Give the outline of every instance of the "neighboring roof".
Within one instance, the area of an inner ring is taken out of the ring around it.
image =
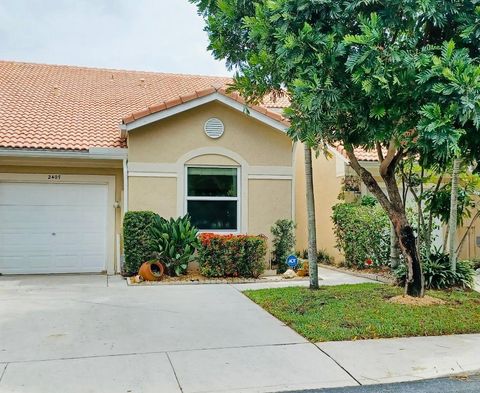
[[[262,105],[272,109],[274,108],[281,109],[288,107],[290,104],[290,100],[287,94],[286,93],[282,95],[273,95],[271,94],[265,97],[262,103]]]
[[[206,76],[173,74],[105,69],[0,61],[0,148],[9,148],[85,150],[93,147],[110,148],[118,148],[125,147],[125,140],[121,138],[119,127],[122,117],[150,106],[188,94],[215,86],[223,86],[231,81],[231,78]]]
[[[365,150],[361,148],[355,148],[354,151],[356,157],[357,157],[358,161],[366,161],[377,162],[378,160],[378,156],[376,151],[374,150]],[[344,157],[348,159],[348,156],[345,149],[343,145],[339,145],[335,146],[335,148],[338,152],[342,154]]]
[[[226,87],[210,87],[205,89],[193,91],[188,94],[179,96],[166,101],[160,102],[124,117],[123,117],[122,122],[127,125],[133,123],[138,120],[145,118],[156,113],[162,112],[172,108],[178,107],[189,102],[213,95],[217,94],[230,99],[243,105],[247,105],[245,101],[237,92],[227,93]],[[252,105],[248,107],[251,111],[255,111],[266,116],[271,119],[283,124],[285,127],[289,127],[289,123],[280,113],[270,110],[264,106]]]

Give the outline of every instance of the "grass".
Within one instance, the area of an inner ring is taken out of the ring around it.
[[[411,306],[387,302],[390,297],[403,294],[401,288],[379,284],[367,284],[326,286],[314,291],[300,287],[253,290],[244,292],[248,297],[309,340],[315,342],[397,337],[476,333],[480,332],[480,293],[469,291],[427,291],[427,295],[445,300],[447,304],[428,306]]]

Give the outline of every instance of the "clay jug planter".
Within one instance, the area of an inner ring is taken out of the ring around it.
[[[146,281],[160,281],[164,273],[164,265],[159,261],[150,261],[144,262],[141,266],[139,270],[139,275]]]

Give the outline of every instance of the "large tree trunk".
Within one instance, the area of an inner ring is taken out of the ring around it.
[[[387,214],[393,226],[398,239],[398,243],[407,265],[407,276],[405,288],[405,293],[410,296],[419,297],[424,297],[424,278],[418,253],[415,234],[413,229],[407,220],[405,209],[395,175],[396,166],[402,157],[402,152],[396,150],[392,141],[388,150],[387,156],[384,158],[379,147],[377,148],[380,164],[380,173],[387,189],[388,197],[383,191],[376,180],[371,173],[360,165],[352,149],[347,149],[347,153],[350,160],[351,167],[355,170],[371,193],[375,196]]]
[[[390,264],[391,268],[395,269],[396,268],[400,265],[400,257],[399,253],[397,236],[392,223],[390,226]]]
[[[458,197],[458,184],[461,161],[461,159],[455,158],[453,164],[452,176],[451,183],[451,195],[450,206],[449,229],[449,253],[450,263],[452,271],[456,271],[457,255],[456,251],[457,233],[457,219]]]
[[[317,254],[316,233],[316,229],[315,206],[313,181],[312,158],[312,152],[310,146],[309,148],[305,142],[304,146],[305,164],[306,186],[306,197],[308,221],[308,253],[309,267],[310,289],[319,289],[318,276]]]

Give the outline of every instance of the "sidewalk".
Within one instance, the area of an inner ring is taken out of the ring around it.
[[[473,372],[480,370],[480,334],[472,334],[468,335],[462,335],[431,337],[419,337],[333,342],[317,343],[317,347],[333,359],[355,379],[360,385],[409,381],[439,377],[458,373]]]

